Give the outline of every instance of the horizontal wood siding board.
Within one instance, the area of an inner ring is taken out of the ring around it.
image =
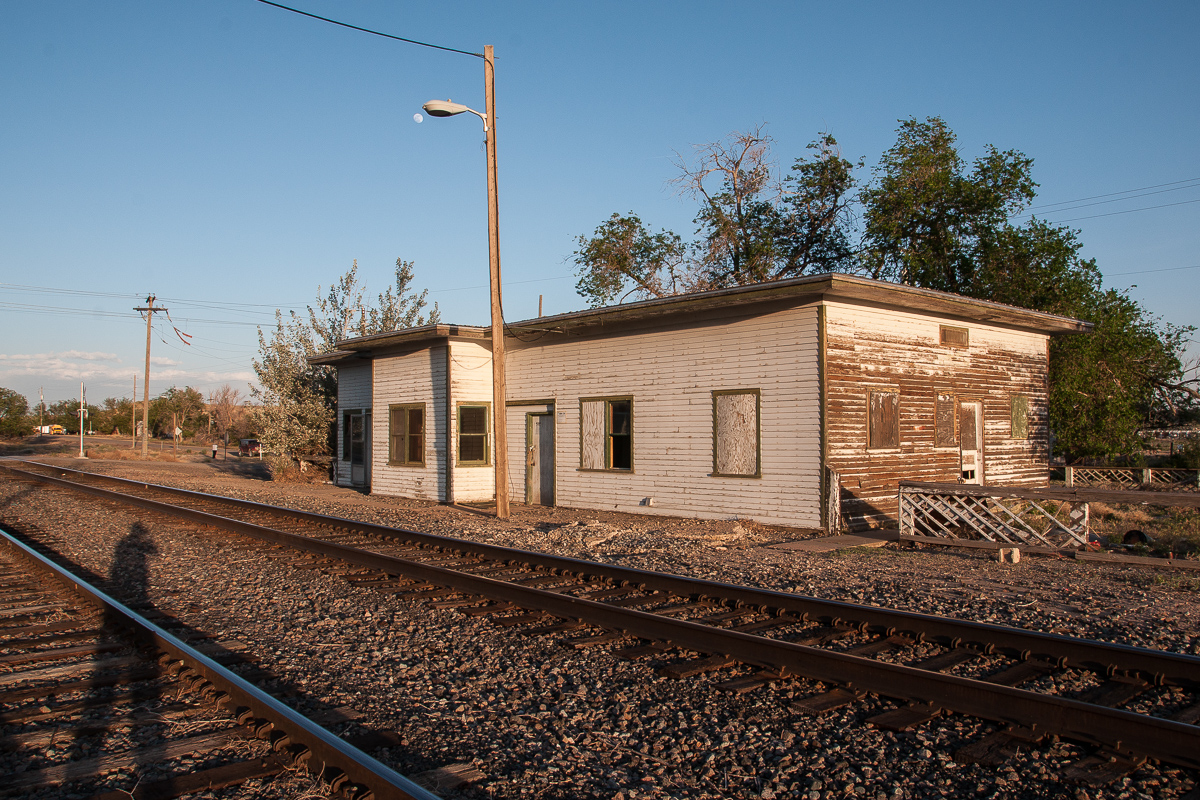
[[[372,416],[371,493],[435,501],[444,500],[446,454],[445,450],[447,417],[446,413],[445,344],[397,356],[376,358],[372,394],[372,408],[384,410]],[[389,448],[389,414],[385,411],[391,405],[423,403],[425,407],[424,466],[393,466],[388,464]]]
[[[456,502],[485,502],[495,498],[494,440],[490,434],[488,465],[458,466],[458,408],[462,403],[491,405],[493,400],[491,358],[490,348],[478,341],[457,340],[449,342],[450,352],[451,397],[450,410],[451,462],[454,466],[452,483]],[[489,434],[494,430],[494,420],[488,419]]]
[[[777,524],[815,526],[820,524],[819,475],[820,470],[816,308],[811,305],[763,314],[725,313],[716,324],[641,325],[633,332],[616,327],[600,336],[547,336],[534,342],[510,342],[508,361],[508,394],[515,398],[555,398],[557,504],[567,506],[706,518],[746,517]],[[713,477],[713,390],[760,390],[761,479]],[[633,472],[580,472],[581,398],[633,397]],[[646,497],[654,497],[654,506],[640,505]]]
[[[938,396],[983,401],[984,479],[990,484],[1031,486],[1044,484],[1048,453],[1046,336],[977,322],[969,324],[969,347],[950,347],[940,344],[940,326],[948,323],[932,315],[911,313],[861,304],[832,302],[827,304],[826,403],[829,466],[841,473],[843,502],[849,524],[857,527],[893,522],[897,513],[897,487],[899,480],[958,481],[960,463],[957,445],[937,446]],[[890,390],[899,392],[899,448],[885,450],[866,449],[869,393]],[[1027,440],[1011,439],[1011,395],[1022,394],[1028,398],[1030,413]]]

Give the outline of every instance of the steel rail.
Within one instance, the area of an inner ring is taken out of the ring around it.
[[[88,603],[119,620],[126,627],[143,635],[174,662],[180,662],[228,697],[226,704],[235,706],[235,716],[245,717],[247,711],[254,717],[270,721],[274,725],[273,741],[277,749],[300,746],[307,749],[306,755],[298,751],[310,767],[318,765],[317,774],[330,767],[340,770],[351,784],[365,787],[369,793],[357,795],[378,800],[438,800],[437,796],[314,723],[215,661],[139,615],[115,599],[61,567],[1,529],[0,542],[13,554],[22,558]]]
[[[118,495],[118,499],[148,509],[241,533],[256,539],[330,557],[371,569],[402,575],[493,600],[544,611],[566,619],[574,619],[654,641],[666,641],[697,652],[726,655],[746,663],[955,712],[1030,729],[1042,735],[1056,735],[1169,762],[1189,768],[1200,768],[1200,726],[956,676],[709,626],[470,574],[411,560],[384,555],[142,498]],[[113,496],[105,490],[50,477],[51,482],[102,496]],[[593,563],[571,560],[594,575]]]
[[[1119,675],[1139,678],[1156,685],[1169,684],[1200,691],[1200,658],[1195,656],[919,613],[878,607],[617,566],[580,559],[479,543],[221,496],[39,464],[53,470],[125,486],[142,487],[175,496],[333,527],[351,528],[358,532],[503,562],[536,565],[554,573],[601,578],[617,585],[631,585],[684,597],[715,599],[731,607],[757,608],[767,613],[784,614],[812,621],[849,624],[865,633],[903,636],[948,647],[966,647],[1023,660],[1036,659],[1061,667],[1076,667],[1108,677]],[[0,465],[14,472],[83,491],[95,488],[100,496],[108,496],[103,489]],[[166,513],[176,513],[177,506],[162,504],[153,507]],[[133,499],[123,494],[117,496],[125,502]]]

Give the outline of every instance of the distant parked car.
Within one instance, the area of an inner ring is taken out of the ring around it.
[[[260,442],[256,439],[239,439],[239,456],[256,456],[260,455]]]
[[[53,424],[39,427],[37,431],[41,434],[62,435],[66,435],[66,429],[61,425]]]

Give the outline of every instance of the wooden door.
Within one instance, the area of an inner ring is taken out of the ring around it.
[[[549,506],[554,506],[554,419],[552,413],[527,413],[526,418],[526,448],[525,503]]]
[[[969,484],[983,484],[984,471],[983,466],[983,432],[982,403],[978,401],[966,401],[960,403],[959,414],[959,433],[961,482]]]

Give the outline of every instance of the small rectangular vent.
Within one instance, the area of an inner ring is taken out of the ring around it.
[[[945,326],[940,326],[940,343],[945,346],[956,347],[969,347],[969,330],[965,328]]]

